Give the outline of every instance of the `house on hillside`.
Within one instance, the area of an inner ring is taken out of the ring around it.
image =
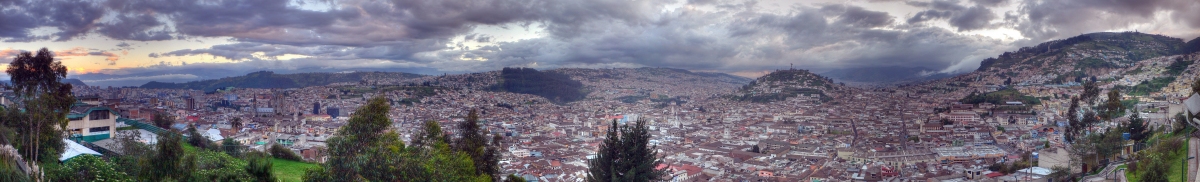
[[[87,104],[81,102],[73,105],[67,117],[69,121],[66,128],[69,139],[80,141],[93,142],[113,137],[111,133],[117,129],[116,125],[116,121],[118,117],[117,111],[107,107]]]

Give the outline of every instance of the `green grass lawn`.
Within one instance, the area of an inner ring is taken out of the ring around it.
[[[272,173],[281,181],[287,182],[296,181],[302,181],[302,177],[307,169],[312,168],[318,167],[316,164],[286,160],[276,158],[272,158]]]
[[[307,169],[318,167],[318,165],[313,163],[300,162],[281,159],[276,158],[272,158],[272,172],[280,181],[289,182],[295,182],[302,181],[302,177]],[[190,153],[196,153],[197,148],[185,142],[183,145],[185,152]]]
[[[1170,177],[1167,179],[1171,182],[1181,182],[1185,181],[1187,173],[1185,172],[1187,162],[1185,160],[1187,156],[1188,152],[1188,147],[1184,146],[1179,149],[1178,155],[1174,155],[1170,157],[1169,161],[1171,161],[1170,169],[1167,173]],[[1136,182],[1140,181],[1140,176],[1135,174],[1130,171],[1126,170],[1125,177],[1131,182]],[[1124,168],[1126,165],[1122,165],[1117,168]],[[1185,143],[1191,143],[1185,141]]]

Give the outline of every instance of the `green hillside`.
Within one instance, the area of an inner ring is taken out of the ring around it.
[[[1025,65],[1034,68],[1051,66],[1070,65],[1074,63],[1082,63],[1074,66],[1083,69],[1112,68],[1121,66],[1150,58],[1177,54],[1184,49],[1185,45],[1182,39],[1158,35],[1130,32],[1101,32],[1081,35],[1065,39],[1046,42],[1030,47],[1025,47],[1013,52],[1006,52],[998,57],[985,59],[976,71],[988,71],[994,69],[1002,69]]]
[[[798,96],[805,96],[818,98],[822,101],[827,101],[832,100],[827,91],[834,90],[839,87],[829,78],[818,75],[805,70],[789,69],[791,70],[777,70],[761,77],[760,77],[739,89],[735,94],[728,96],[732,100],[762,103],[768,102],[781,101]]]

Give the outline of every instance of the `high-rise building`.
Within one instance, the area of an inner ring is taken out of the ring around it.
[[[312,114],[320,114],[320,110],[321,106],[319,102],[314,102],[313,107]]]
[[[337,118],[339,115],[339,108],[333,107],[326,108],[327,115],[330,115],[331,118]]]
[[[186,103],[186,106],[188,110],[194,110],[196,109],[195,100],[193,97],[188,97],[184,98],[184,99]]]

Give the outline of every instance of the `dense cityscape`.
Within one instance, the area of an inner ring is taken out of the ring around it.
[[[777,70],[754,81],[736,76],[706,75],[670,68],[558,69],[543,71],[562,74],[580,82],[587,96],[577,101],[561,102],[535,95],[499,91],[492,87],[509,72],[503,71],[396,79],[368,77],[360,81],[299,88],[224,88],[208,90],[81,86],[70,91],[78,100],[67,117],[91,117],[67,126],[70,138],[96,151],[120,151],[116,136],[123,132],[141,131],[141,141],[151,145],[158,136],[135,123],[154,123],[156,114],[170,117],[169,129],[184,131],[191,127],[211,142],[236,141],[252,150],[265,151],[273,145],[282,145],[310,163],[322,163],[328,159],[327,140],[350,121],[357,110],[373,98],[384,97],[390,106],[387,129],[398,133],[405,143],[412,143],[427,120],[447,127],[466,121],[467,111],[478,110],[478,120],[487,134],[502,137],[499,172],[529,179],[552,181],[583,181],[588,174],[588,162],[596,153],[612,121],[622,125],[637,121],[647,122],[661,164],[656,168],[666,170],[670,181],[964,181],[1024,181],[1050,178],[1058,170],[1096,170],[1093,163],[1074,161],[1073,146],[1064,139],[1070,124],[1071,97],[1086,97],[1088,89],[1104,90],[1139,82],[1140,76],[1082,78],[1111,81],[1052,84],[1036,78],[1000,80],[974,73],[919,84],[865,88],[844,86],[805,70],[790,68]],[[1169,133],[1189,126],[1172,118],[1184,112],[1183,96],[1193,91],[1189,80],[1196,80],[1197,66],[1190,66],[1169,86],[1148,96],[1118,96],[1137,104],[1122,107],[1140,113],[1148,128]],[[770,101],[739,100],[738,94],[780,94],[795,87],[811,88],[818,91]],[[1088,128],[1096,132],[1130,121],[1129,115],[1120,115]],[[1127,158],[1140,149],[1127,139],[1111,159]],[[973,99],[979,95],[1010,93],[1028,96]],[[1104,95],[1081,104],[1100,107],[1110,99]],[[1143,61],[1151,76],[1165,72],[1150,65],[1169,65]],[[1195,61],[1195,54],[1160,58],[1165,63],[1177,58]],[[5,90],[5,105],[14,105],[14,90]],[[455,133],[455,128],[447,128],[447,134]]]
[[[359,182],[371,181],[522,182],[941,182],[1200,182],[1200,8],[1195,0],[385,0],[0,0],[0,182],[152,181]]]

